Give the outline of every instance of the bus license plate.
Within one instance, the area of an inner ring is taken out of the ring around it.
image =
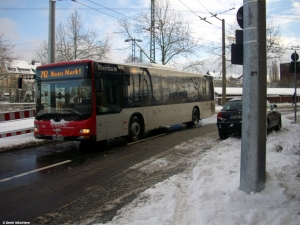
[[[62,136],[54,136],[53,135],[52,140],[64,140],[64,137]]]

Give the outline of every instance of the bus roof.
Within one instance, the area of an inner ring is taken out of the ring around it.
[[[150,63],[140,62],[124,63],[109,61],[104,61],[92,59],[75,59],[73,60],[67,61],[54,63],[42,65],[43,66],[39,66],[36,68],[41,68],[50,66],[59,65],[67,65],[74,64],[80,62],[95,62],[100,63],[115,64],[123,66],[136,67],[150,68],[163,70],[172,71],[182,72],[187,75],[192,74],[194,74],[195,76],[196,73],[181,71],[180,71],[174,67],[160,64]],[[199,75],[208,77],[212,77],[211,75],[197,74]]]
[[[148,67],[159,69],[172,70],[174,70],[178,71],[175,67],[163,65],[162,64],[148,63],[125,63],[125,65],[132,66]]]
[[[146,63],[137,63],[139,62],[133,63],[122,63],[110,61],[105,61],[90,59],[76,59],[68,61],[60,62],[59,62],[48,64],[46,64],[38,67],[46,67],[56,65],[69,64],[73,64],[79,62],[92,62],[90,61],[101,63],[114,64],[126,66],[133,66],[144,67],[160,69],[169,70],[174,70],[178,71],[177,69],[171,66],[161,65],[162,64]]]

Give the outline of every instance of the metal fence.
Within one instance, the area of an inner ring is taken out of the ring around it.
[[[20,134],[29,133],[33,132],[34,120],[34,118],[24,118],[26,119],[22,119],[7,121],[0,122],[0,138],[12,136]]]
[[[36,114],[35,109],[29,109],[27,110],[6,111],[4,111],[0,112],[0,138],[12,136],[26,133],[30,133],[33,132],[34,121],[34,117]]]

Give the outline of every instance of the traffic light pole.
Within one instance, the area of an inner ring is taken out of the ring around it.
[[[261,191],[265,187],[266,175],[266,129],[267,125],[266,116],[266,88],[267,78],[266,55],[266,0],[244,0],[243,9],[243,27],[244,31],[243,40],[243,91],[242,132],[241,155],[240,189],[248,193]]]

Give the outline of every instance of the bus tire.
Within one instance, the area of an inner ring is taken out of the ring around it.
[[[126,140],[132,142],[132,141],[136,141],[140,139],[142,135],[143,131],[143,129],[140,120],[138,116],[133,116],[130,123],[129,128],[129,134],[126,138]]]
[[[192,121],[187,124],[189,126],[194,126],[198,124],[199,122],[199,112],[198,108],[194,107],[192,113]]]

